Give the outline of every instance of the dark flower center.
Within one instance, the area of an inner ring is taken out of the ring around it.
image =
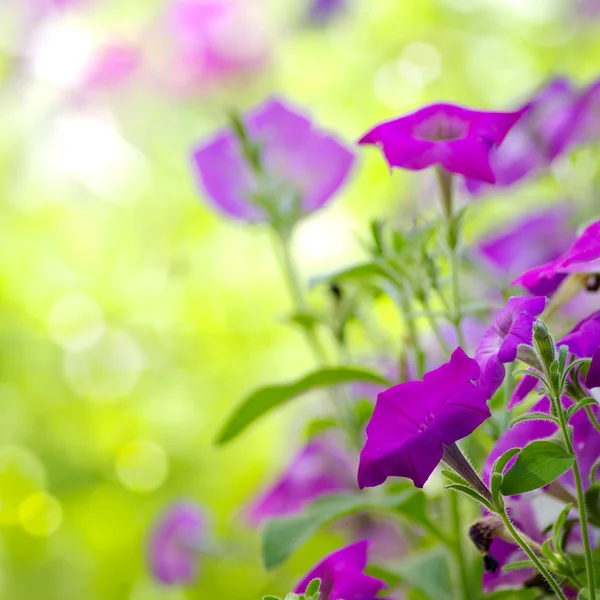
[[[587,291],[594,292],[596,292],[600,290],[600,274],[594,274],[589,277],[589,278],[586,283],[586,287]]]
[[[415,127],[415,138],[429,141],[449,141],[464,138],[468,132],[468,125],[459,118],[450,116],[443,114],[436,114],[423,121]]]

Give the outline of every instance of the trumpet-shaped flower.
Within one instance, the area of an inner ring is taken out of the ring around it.
[[[384,581],[367,575],[363,573],[367,565],[367,558],[369,543],[365,541],[361,541],[338,550],[325,558],[314,567],[299,583],[296,587],[295,592],[300,594],[304,592],[311,581],[317,577],[321,580],[321,599],[326,600],[374,600],[379,591],[387,587]]]
[[[489,236],[478,245],[477,251],[484,261],[495,269],[500,277],[509,281],[525,270],[545,262],[557,259],[568,249],[574,237],[574,230],[568,226],[568,217],[572,211],[567,205],[560,205],[549,210],[528,214],[509,226]],[[552,278],[540,282],[529,289],[530,293],[539,296],[552,294],[566,276],[559,274]]]
[[[339,492],[355,490],[354,468],[350,459],[341,449],[326,441],[317,439],[309,442],[292,461],[281,477],[270,486],[254,500],[248,510],[248,517],[251,525],[258,525],[267,519],[296,513],[313,500],[324,495]]]
[[[491,149],[501,144],[511,128],[523,115],[524,109],[513,112],[489,112],[472,110],[449,104],[435,104],[423,108],[413,113],[378,125],[367,133],[359,140],[359,144],[374,144],[381,148],[386,159],[391,167],[399,167],[411,170],[420,170],[435,165],[439,165],[450,172],[490,183],[495,183],[495,177],[491,167],[489,157]]]
[[[393,387],[379,394],[374,412],[366,430],[368,439],[361,453],[358,474],[359,488],[378,486],[391,476],[410,478],[417,487],[422,487],[442,458],[444,448],[465,437],[491,415],[486,403],[487,398],[486,391],[472,383],[480,376],[480,366],[459,347],[453,353],[449,362],[426,374],[422,381],[411,381]]]
[[[198,554],[205,535],[206,528],[205,519],[200,507],[192,503],[186,503],[180,502],[173,505],[160,519],[153,530],[149,543],[149,557],[151,572],[159,582],[169,585],[183,584],[191,581],[196,577],[198,566]]]
[[[282,101],[270,98],[246,117],[244,123],[249,139],[259,147],[260,172],[252,168],[245,156],[240,140],[233,130],[228,128],[219,132],[207,143],[200,145],[193,150],[193,166],[198,182],[206,197],[219,211],[235,219],[254,221],[277,219],[290,223],[326,204],[345,181],[353,164],[353,154],[334,137],[315,128],[309,119]]]
[[[504,364],[513,362],[517,357],[520,344],[530,345],[532,341],[532,335],[533,325],[537,316],[543,312],[546,302],[546,297],[511,297],[505,307],[498,311],[493,322],[485,332],[477,347],[474,357],[481,369],[481,375],[476,384],[486,391],[488,399],[494,394],[504,380],[505,372]]]
[[[519,284],[530,291],[543,283],[551,280],[558,275],[581,274],[594,274],[600,272],[600,220],[594,222],[585,228],[583,232],[566,252],[556,259],[529,270],[520,275],[513,283],[513,285]]]

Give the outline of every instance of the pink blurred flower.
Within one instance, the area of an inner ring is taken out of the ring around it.
[[[299,452],[279,478],[264,490],[251,504],[247,511],[248,519],[252,525],[257,526],[267,519],[295,514],[311,502],[322,496],[339,492],[356,490],[354,465],[348,455],[337,446],[325,440],[315,440],[311,441]]]
[[[547,167],[557,158],[577,144],[591,141],[600,135],[600,81],[594,82],[585,88],[579,89],[566,77],[557,77],[548,82],[526,105],[527,110],[521,120],[510,130],[501,147],[494,148],[490,154],[490,161],[496,180],[496,186],[509,186],[542,169]],[[466,181],[468,191],[475,194],[486,188],[479,179],[473,178]]]
[[[159,519],[151,535],[149,543],[149,560],[152,573],[159,582],[169,585],[174,585],[190,582],[196,577],[198,565],[198,552],[203,541],[206,529],[205,520],[202,510],[198,505],[187,502],[180,502],[171,506]]]
[[[184,93],[212,86],[214,82],[248,73],[254,73],[264,64],[269,54],[270,36],[268,29],[268,11],[266,3],[262,0],[250,2],[243,0],[174,0],[170,6],[166,18],[171,49],[170,63],[167,67],[167,78],[176,90]]]
[[[141,54],[139,48],[133,44],[114,42],[98,49],[93,56],[81,82],[80,89],[84,92],[93,92],[116,87],[128,81],[132,75],[138,68],[141,62]]]
[[[194,173],[208,200],[227,216],[252,222],[269,220],[287,227],[303,216],[324,206],[345,182],[354,162],[354,156],[337,138],[316,128],[307,117],[289,105],[277,99],[268,99],[243,119],[251,142],[259,145],[261,174],[257,174],[250,166],[237,136],[231,128],[222,129],[212,139],[193,149],[193,163]]]
[[[587,226],[569,249],[556,259],[529,270],[525,272],[513,281],[513,285],[520,284],[529,291],[543,283],[552,279],[558,275],[581,274],[594,274],[600,272],[600,219]]]
[[[574,237],[574,230],[567,224],[572,209],[564,204],[547,210],[521,216],[518,220],[507,227],[493,233],[480,242],[476,250],[486,263],[494,268],[501,277],[510,280],[527,269],[557,258],[568,249]],[[558,275],[553,278],[531,287],[529,291],[535,295],[547,295],[555,291],[566,275]]]

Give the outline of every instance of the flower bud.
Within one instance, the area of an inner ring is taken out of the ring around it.
[[[550,373],[550,368],[556,357],[556,349],[554,341],[547,328],[544,322],[538,319],[535,322],[533,326],[533,344],[537,354],[544,368],[545,373]]]

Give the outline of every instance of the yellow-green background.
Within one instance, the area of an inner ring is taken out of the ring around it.
[[[265,229],[229,222],[204,205],[189,169],[189,146],[210,133],[231,105],[246,109],[274,91],[286,97],[350,142],[376,121],[438,99],[501,109],[519,101],[554,73],[566,73],[583,83],[596,76],[600,57],[599,21],[578,16],[576,0],[354,0],[346,14],[324,28],[304,27],[300,0],[247,0],[264,3],[272,38],[270,59],[263,70],[244,84],[181,98],[145,86],[103,95],[87,107],[117,131],[127,161],[97,161],[93,139],[83,134],[88,112],[56,107],[57,91],[31,76],[15,87],[11,82],[15,51],[23,41],[4,15],[19,9],[17,0],[1,2],[0,113],[0,600],[153,600],[191,597],[250,600],[268,592],[283,593],[300,573],[337,543],[333,536],[316,539],[279,571],[266,575],[259,564],[258,535],[244,526],[239,513],[245,501],[298,447],[306,403],[275,413],[225,449],[213,447],[214,433],[238,397],[255,385],[298,375],[313,364],[299,333],[283,324],[289,305]],[[358,238],[369,218],[387,215],[405,196],[415,205],[430,204],[431,186],[427,175],[390,174],[376,153],[362,150],[350,183],[327,209],[307,220],[297,233],[295,248],[306,276],[339,266],[362,255]],[[195,499],[207,508],[213,536],[226,546],[229,558],[206,558],[193,592],[162,588],[153,583],[145,564],[145,542],[150,524],[170,501],[181,498]],[[159,18],[164,5],[155,0],[97,0],[72,12],[79,24],[100,36],[131,36]],[[473,236],[494,216],[525,208],[508,197],[489,201],[471,226]],[[564,191],[556,181],[523,196],[536,206]],[[56,140],[63,120],[77,131],[65,148]],[[96,341],[84,350],[68,350],[81,332]],[[570,181],[571,192],[582,182]]]

